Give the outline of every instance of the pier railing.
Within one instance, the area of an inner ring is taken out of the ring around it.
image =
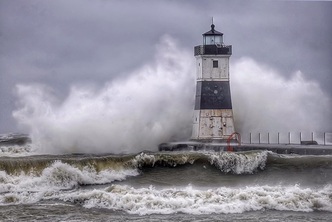
[[[323,145],[332,145],[332,133],[326,132],[289,132],[285,133],[275,132],[263,132],[265,133],[257,132],[250,132],[248,133],[241,133],[242,141],[243,144],[299,144],[312,145],[316,144]]]

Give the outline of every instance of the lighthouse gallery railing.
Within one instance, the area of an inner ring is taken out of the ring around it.
[[[232,53],[232,46],[230,45],[200,45],[194,47],[194,55],[231,55]]]

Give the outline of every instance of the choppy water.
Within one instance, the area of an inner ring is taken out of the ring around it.
[[[149,221],[314,221],[330,221],[332,217],[332,156],[312,156],[280,155],[267,151],[229,152],[144,152],[123,155],[105,154],[36,155],[31,149],[30,145],[12,145],[0,146],[0,221]]]

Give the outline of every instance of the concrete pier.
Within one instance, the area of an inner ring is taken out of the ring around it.
[[[310,155],[332,155],[332,145],[310,145],[288,144],[240,144],[242,145],[236,144],[231,144],[229,145],[225,143],[206,143],[187,141],[189,142],[184,142],[164,143],[159,145],[159,151],[214,151],[218,152],[222,151],[237,152],[241,151],[260,150],[266,150],[271,151],[275,153],[282,154],[287,154]]]

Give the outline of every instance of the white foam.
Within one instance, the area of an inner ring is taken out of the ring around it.
[[[123,180],[128,176],[135,176],[139,174],[137,170],[133,169],[111,170],[109,169],[98,172],[92,168],[87,166],[82,169],[57,161],[42,171],[40,175],[32,173],[26,174],[23,172],[18,175],[10,175],[3,171],[0,171],[0,204],[16,203],[14,204],[36,202],[42,199],[46,196],[52,196],[61,191],[62,190],[69,190],[78,187],[78,185],[101,184],[109,183],[115,181]]]
[[[190,186],[183,188],[161,189],[157,189],[153,187],[145,188],[134,188],[129,186],[113,185],[106,190],[79,191],[69,194],[63,194],[59,196],[61,200],[82,203],[85,208],[103,208],[115,210],[122,210],[132,214],[138,214],[142,215],[151,214],[163,214],[186,213],[190,214],[233,213],[242,213],[248,211],[253,211],[269,209],[272,210],[280,210],[308,212],[316,210],[327,211],[332,212],[332,201],[330,198],[332,191],[331,185],[321,189],[302,188],[296,185],[287,187],[279,186],[257,186],[241,188],[234,188],[222,187],[208,190],[196,189]]]
[[[198,159],[203,158],[203,160],[205,155],[209,160],[210,164],[215,166],[223,172],[227,173],[242,174],[251,174],[255,172],[259,169],[263,170],[265,167],[269,151],[263,151],[259,152],[254,151],[250,152],[200,152],[178,153],[172,153],[168,155],[164,154],[147,154],[143,152],[135,156],[131,161],[132,166],[140,168],[145,165],[153,166],[159,161],[165,165],[174,167],[178,165],[188,164],[192,164]]]
[[[24,156],[36,154],[36,150],[34,150],[31,144],[27,144],[23,145],[12,145],[0,146],[0,156],[13,156],[11,157],[18,156]]]
[[[157,154],[159,153],[151,154],[147,154],[143,152],[134,157],[131,161],[132,165],[136,167],[140,167],[145,165],[154,166],[157,161],[161,161],[164,165],[175,167],[179,164],[181,164],[180,165],[189,163],[192,164],[195,162],[194,158],[191,158],[191,154],[189,153],[185,154],[185,153],[178,154],[180,153],[171,153],[168,157],[167,154]]]
[[[39,174],[28,174],[10,175],[0,170],[0,205],[34,203],[45,200],[72,202],[79,204],[87,208],[103,208],[113,210],[125,211],[131,214],[172,214],[176,213],[199,214],[241,213],[249,211],[264,210],[296,211],[307,212],[318,210],[332,212],[332,185],[316,188],[301,187],[297,185],[291,186],[267,186],[227,187],[206,188],[189,186],[185,187],[160,188],[150,187],[137,188],[126,185],[113,185],[107,188],[95,189],[78,189],[78,185],[90,185],[109,183],[116,180],[123,180],[129,176],[135,176],[139,174],[136,169],[108,170],[97,172],[93,168],[86,167],[82,169],[57,161],[45,169]],[[246,162],[244,166],[232,168],[237,172],[250,172],[260,164],[253,164],[253,166],[248,166]],[[137,157],[154,161],[153,155],[142,155]],[[256,155],[257,163],[260,163],[260,159],[264,159],[264,155]]]
[[[133,165],[133,166],[137,167],[141,167],[142,165],[150,163],[149,164],[149,165],[154,166],[154,165],[156,161],[155,155],[150,155],[143,152],[139,154],[134,157],[135,158],[131,160],[131,162]]]
[[[229,172],[237,174],[249,173],[253,173],[259,169],[264,169],[266,162],[268,154],[268,151],[265,151],[261,152],[249,152],[245,153],[233,152],[229,152],[211,153],[208,155],[211,163],[212,164],[219,168],[222,172],[226,172],[227,173]]]

